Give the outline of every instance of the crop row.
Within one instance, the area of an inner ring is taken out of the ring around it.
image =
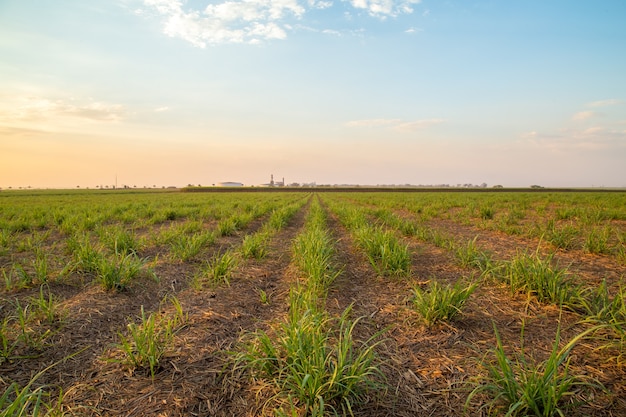
[[[558,249],[569,250],[582,250],[589,253],[610,256],[626,264],[626,195],[622,193],[515,193],[362,193],[345,196],[344,201],[352,201],[370,205],[381,209],[401,209],[409,211],[424,221],[432,219],[445,219],[487,230],[496,230],[509,234],[543,239]]]
[[[603,349],[614,354],[608,359],[619,367],[623,366],[623,353],[626,346],[626,288],[621,283],[614,293],[610,294],[605,282],[598,287],[586,285],[553,261],[552,254],[542,258],[537,252],[531,253],[519,252],[513,259],[497,260],[487,251],[480,249],[476,244],[476,239],[464,241],[429,227],[421,216],[400,216],[387,207],[378,208],[370,200],[356,204],[344,195],[326,195],[324,200],[338,216],[379,273],[389,276],[410,277],[411,256],[406,245],[402,245],[399,234],[411,238],[416,238],[443,248],[451,252],[461,267],[475,269],[479,274],[468,283],[458,281],[452,285],[441,286],[434,277],[426,288],[413,284],[412,303],[429,327],[440,320],[450,320],[459,314],[468,298],[479,285],[507,285],[512,295],[523,293],[543,303],[549,303],[580,313],[580,322],[590,325],[561,347],[560,329],[557,329],[551,355],[545,361],[536,361],[523,350],[513,358],[507,357],[498,330],[494,328],[497,344],[492,354],[495,362],[484,362],[487,375],[468,396],[468,404],[473,401],[475,394],[489,392],[493,399],[480,406],[493,409],[502,405],[502,398],[508,405],[503,408],[513,415],[524,413],[539,415],[553,415],[563,412],[562,406],[574,387],[592,387],[596,383],[581,375],[573,375],[568,366],[568,357],[574,347],[582,340],[589,337]]]
[[[377,387],[376,377],[379,373],[376,364],[375,345],[374,338],[358,344],[352,334],[357,322],[350,319],[351,307],[346,308],[339,317],[332,317],[324,308],[327,292],[339,273],[333,263],[335,243],[326,226],[326,215],[316,199],[312,201],[304,229],[296,238],[293,245],[293,262],[297,267],[301,278],[292,286],[289,296],[289,311],[287,317],[270,332],[259,331],[249,337],[247,347],[237,361],[250,372],[251,377],[266,380],[271,394],[265,408],[274,409],[274,415],[302,415],[321,416],[331,414],[347,415],[352,413],[352,408],[361,401],[364,395]]]

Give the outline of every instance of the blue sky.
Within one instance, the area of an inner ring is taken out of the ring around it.
[[[626,186],[626,1],[549,1],[283,0],[196,0],[38,1],[0,0],[0,187],[90,187],[115,183],[141,186],[203,184],[237,180],[251,186],[268,181],[270,173],[289,182],[328,184],[501,184],[507,186]]]

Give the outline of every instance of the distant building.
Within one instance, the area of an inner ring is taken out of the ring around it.
[[[219,187],[243,187],[243,183],[237,182],[220,182],[216,184]]]
[[[284,177],[282,181],[283,182],[278,181],[274,181],[273,174],[271,174],[271,179],[269,183],[260,184],[259,186],[262,187],[281,187],[285,186],[285,182]]]

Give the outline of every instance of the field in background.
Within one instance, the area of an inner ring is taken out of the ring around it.
[[[625,350],[626,192],[379,192],[315,191],[188,193],[169,191],[76,191],[15,191],[0,194],[0,410],[15,409],[14,415],[30,415],[37,407],[42,415],[358,415],[491,415],[513,410],[512,415],[626,415]]]

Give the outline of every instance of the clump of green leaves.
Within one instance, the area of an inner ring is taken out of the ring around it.
[[[588,379],[569,374],[569,355],[577,343],[594,329],[588,330],[579,334],[568,342],[564,347],[560,348],[560,326],[557,330],[555,341],[549,357],[542,361],[537,362],[523,350],[513,358],[507,356],[500,336],[494,323],[494,330],[496,338],[496,347],[493,352],[494,360],[484,360],[483,365],[487,371],[484,381],[478,384],[468,397],[466,403],[466,407],[475,396],[481,393],[488,393],[492,399],[480,408],[488,408],[490,414],[494,412],[503,413],[507,416],[566,416],[566,410],[574,405],[572,401],[577,389],[598,386],[595,382]]]
[[[466,285],[461,282],[457,282],[453,285],[443,285],[433,279],[425,290],[419,286],[415,286],[413,290],[413,304],[415,308],[420,314],[427,325],[430,326],[440,321],[450,321],[460,313],[467,300],[477,287],[476,283]]]
[[[128,335],[120,334],[120,343],[118,346],[124,354],[124,359],[121,361],[133,370],[140,369],[144,369],[148,370],[152,378],[159,369],[162,358],[171,350],[173,344],[175,332],[184,319],[180,304],[176,298],[173,304],[175,308],[175,314],[171,317],[153,313],[146,315],[143,306],[141,308],[140,323],[132,322],[127,325]]]
[[[381,274],[396,276],[406,276],[410,274],[411,268],[411,260],[410,253],[407,245],[402,245],[393,232],[382,228],[366,225],[356,229],[355,234],[357,242],[364,250],[373,267]]]
[[[538,253],[531,255],[519,254],[509,262],[502,264],[501,279],[508,284],[512,292],[526,292],[535,295],[539,301],[572,307],[574,307],[581,297],[581,287],[574,282],[566,269],[559,267],[552,262],[553,254],[545,258],[541,258]]]
[[[250,235],[246,235],[243,240],[241,247],[241,252],[243,257],[246,258],[262,259],[266,256],[268,251],[267,246],[268,238],[267,234],[263,233],[258,233]]]
[[[105,290],[124,290],[132,281],[136,277],[141,273],[146,263],[147,262],[133,254],[117,254],[111,257],[101,256],[97,268],[97,278]]]
[[[204,262],[203,266],[198,274],[194,278],[192,285],[195,289],[200,290],[207,281],[212,288],[222,284],[229,285],[232,273],[239,261],[239,259],[235,253],[229,250],[221,254],[217,253],[209,260]]]
[[[238,360],[257,377],[265,379],[272,384],[277,393],[274,398],[288,407],[305,415],[321,416],[327,413],[338,415],[347,415],[352,413],[353,404],[361,402],[367,392],[382,387],[377,379],[381,374],[376,362],[375,348],[378,343],[372,338],[358,344],[353,335],[358,320],[352,321],[348,319],[350,307],[336,321],[331,319],[323,312],[312,310],[306,310],[292,315],[281,327],[273,337],[264,332],[258,332],[245,353],[239,356]]]
[[[480,249],[476,243],[477,237],[469,241],[468,241],[466,245],[459,245],[455,250],[455,256],[461,266],[466,267],[471,267],[479,269],[484,273],[486,273],[493,268],[493,262],[489,253]]]
[[[183,261],[189,260],[196,256],[202,249],[204,247],[213,243],[216,238],[215,233],[211,232],[197,232],[190,235],[183,234],[181,233],[171,240],[170,247],[170,254],[173,259],[177,259]]]

